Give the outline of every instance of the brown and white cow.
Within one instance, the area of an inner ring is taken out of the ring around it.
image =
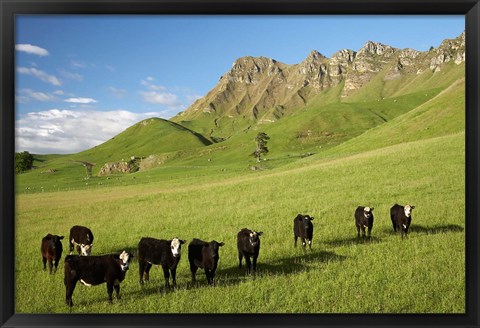
[[[117,299],[120,299],[120,284],[125,278],[126,273],[129,268],[130,261],[133,255],[124,251],[120,254],[111,254],[96,256],[89,256],[67,255],[65,259],[65,271],[64,282],[66,289],[66,305],[73,306],[72,296],[77,282],[79,281],[86,286],[93,286],[105,283],[107,284],[108,301],[112,303],[112,293],[115,288]]]
[[[90,256],[94,238],[93,234],[89,228],[83,226],[75,225],[70,230],[69,242],[70,250],[70,254],[71,256],[75,247],[76,247],[78,254],[84,256]]]
[[[149,272],[153,264],[154,265],[161,265],[163,269],[165,281],[165,287],[170,288],[169,279],[171,273],[173,286],[176,286],[176,269],[181,257],[181,245],[187,241],[176,238],[171,239],[173,240],[164,240],[147,237],[142,237],[138,245],[138,258],[140,279],[140,283],[143,284],[145,279],[148,283],[149,279]]]
[[[61,241],[64,237],[63,236],[53,235],[49,233],[44,237],[42,238],[41,249],[42,258],[43,264],[43,270],[46,270],[46,263],[48,260],[49,271],[50,275],[52,273],[52,269],[54,266],[54,272],[56,272],[57,268],[63,252],[63,247]]]

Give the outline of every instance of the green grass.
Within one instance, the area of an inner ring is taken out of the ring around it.
[[[350,156],[341,156],[296,167],[215,177],[212,173],[192,175],[185,181],[174,179],[169,184],[157,179],[151,183],[65,192],[49,192],[17,195],[16,210],[16,313],[61,313],[70,311],[64,303],[65,293],[61,260],[59,272],[51,276],[41,270],[40,239],[48,233],[68,235],[69,228],[76,223],[90,226],[95,236],[94,255],[126,250],[134,251],[142,235],[168,239],[177,236],[189,240],[193,238],[222,241],[226,244],[220,251],[221,258],[217,272],[218,286],[208,287],[201,271],[197,272],[198,286],[191,286],[186,246],[178,269],[178,288],[170,293],[164,290],[161,268],[152,268],[150,285],[139,286],[138,265],[134,261],[121,288],[122,298],[111,305],[106,301],[106,285],[89,288],[78,284],[73,297],[75,304],[72,313],[193,313],[216,312],[234,313],[253,312],[276,313],[297,312],[332,313],[463,313],[465,294],[465,262],[464,133],[399,144]],[[257,277],[245,276],[237,269],[235,235],[243,226],[263,231]],[[292,220],[299,212],[315,216],[313,251],[305,253],[293,247]],[[405,240],[392,233],[387,210],[394,202],[415,204],[410,237]],[[372,241],[366,242],[357,240],[352,214],[357,205],[373,206],[375,217]]]

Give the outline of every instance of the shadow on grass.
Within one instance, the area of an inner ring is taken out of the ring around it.
[[[326,244],[333,247],[337,247],[353,245],[366,244],[366,245],[371,244],[377,244],[382,242],[382,239],[378,237],[374,236],[368,237],[358,237],[354,236],[356,237],[344,238],[336,239],[324,242]]]
[[[453,224],[443,225],[424,226],[422,225],[413,225],[413,223],[410,227],[409,233],[417,233],[432,234],[436,234],[454,232],[463,232],[464,230],[463,226]]]
[[[408,235],[415,234],[437,234],[454,232],[462,232],[465,230],[462,226],[454,224],[440,225],[424,226],[422,225],[412,224],[409,229]],[[401,234],[397,230],[396,234],[391,227],[385,227],[382,231],[386,233],[392,235]]]

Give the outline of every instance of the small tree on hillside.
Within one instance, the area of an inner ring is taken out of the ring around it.
[[[260,162],[261,156],[263,154],[264,154],[268,153],[267,142],[270,138],[266,133],[262,132],[259,132],[255,139],[256,144],[256,148],[254,152],[251,155],[257,158],[257,162]]]

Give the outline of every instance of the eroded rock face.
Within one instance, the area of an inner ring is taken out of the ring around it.
[[[200,115],[208,115],[212,117],[212,130],[219,129],[224,124],[230,124],[237,116],[263,122],[274,121],[304,105],[321,92],[343,83],[341,97],[347,97],[370,82],[374,78],[381,74],[384,81],[396,80],[406,74],[419,74],[429,69],[435,72],[441,70],[443,65],[449,62],[460,64],[465,61],[465,32],[455,39],[446,40],[438,47],[422,52],[412,49],[399,49],[377,42],[368,41],[358,52],[347,49],[343,49],[335,53],[329,59],[314,49],[300,64],[288,65],[266,57],[243,57],[236,60],[229,71],[221,77],[218,84],[204,97],[198,100],[178,116],[180,120],[194,119]]]

